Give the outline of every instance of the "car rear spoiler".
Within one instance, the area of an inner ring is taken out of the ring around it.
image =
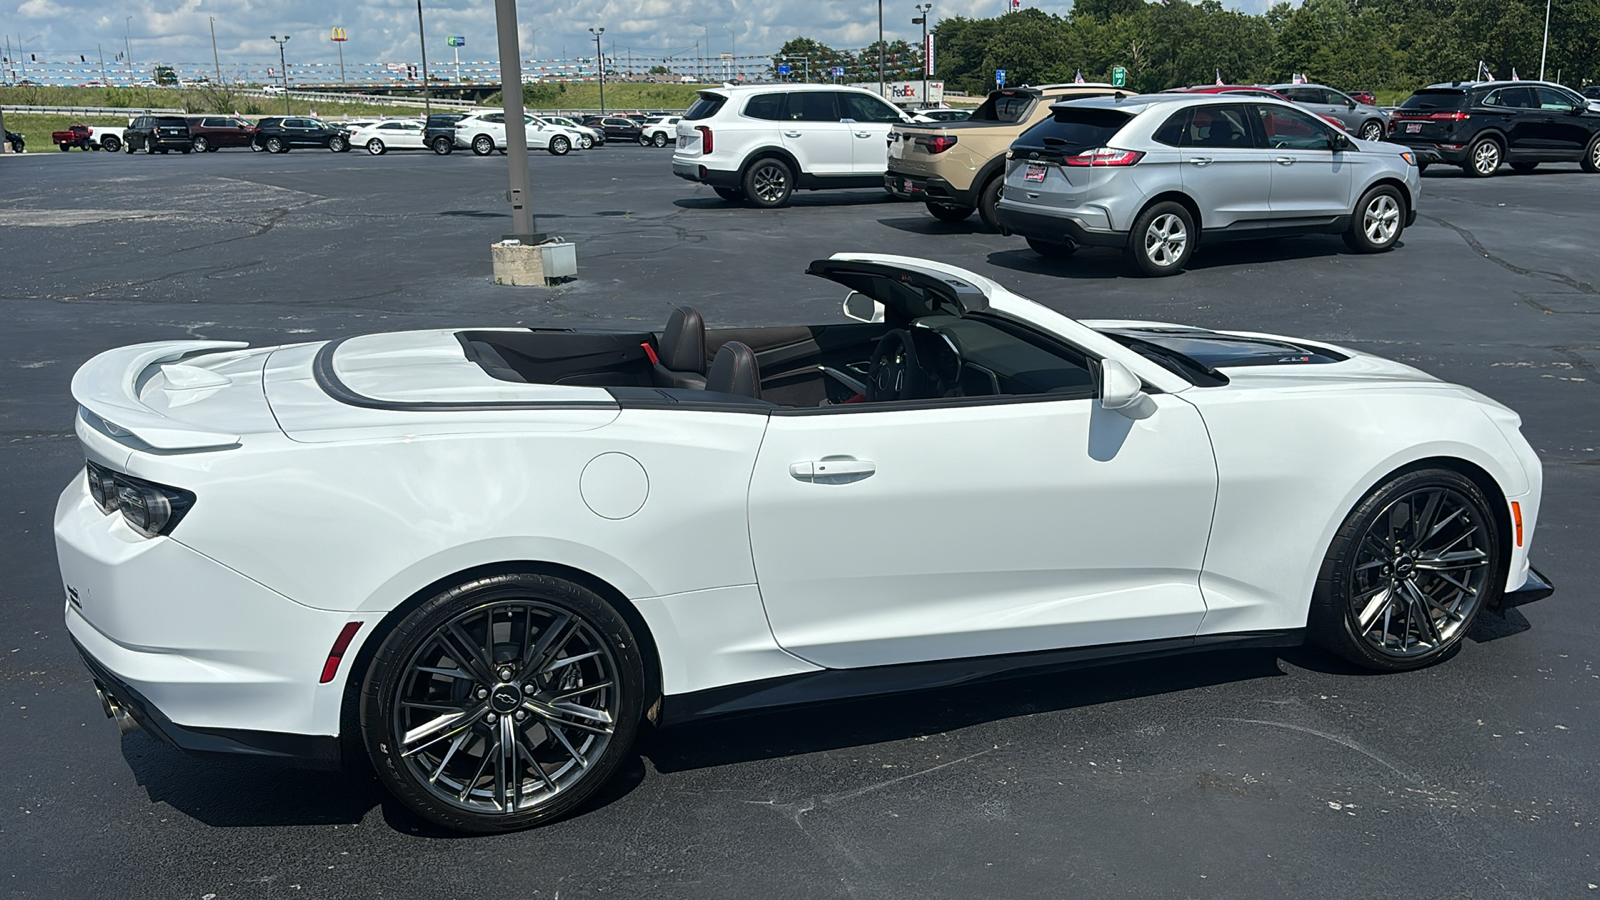
[[[176,420],[144,403],[139,390],[145,372],[153,366],[179,362],[201,354],[247,348],[248,343],[228,341],[165,341],[126,346],[101,353],[88,361],[73,375],[71,393],[80,406],[98,420],[113,437],[133,436],[153,448],[164,450],[191,450],[231,446],[240,443],[239,435]]]

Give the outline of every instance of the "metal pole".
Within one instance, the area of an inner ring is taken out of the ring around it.
[[[535,222],[531,209],[531,180],[528,163],[516,9],[515,0],[495,0],[496,21],[502,84],[502,107],[506,124],[509,183],[508,199],[512,205],[513,233],[502,237],[519,240],[526,244],[541,244],[547,236],[535,232]]]
[[[220,87],[222,81],[220,73],[220,63],[216,44],[214,24],[214,17],[209,17],[210,21],[211,41],[213,45],[214,64],[216,73],[217,83]]]
[[[338,49],[339,60],[341,75],[341,85],[346,84],[346,78],[344,65],[342,55],[342,42],[335,42]]]
[[[125,54],[128,64],[128,70],[131,79],[134,73],[133,61],[131,55],[131,38],[129,32],[129,24],[131,21],[131,15],[125,18]]]
[[[885,49],[883,40],[883,21],[882,0],[878,0],[878,58],[879,94],[886,99],[885,70]]]
[[[421,49],[423,95],[425,107],[425,115],[431,115],[431,106],[428,82],[425,37],[423,22],[422,0],[417,0],[417,8],[419,27],[419,42]]]
[[[1544,28],[1543,43],[1541,51],[1541,62],[1539,80],[1544,82],[1545,76],[1547,48],[1548,50],[1549,25],[1551,10],[1552,0],[1547,0],[1547,7]]]
[[[287,79],[286,60],[284,46],[292,36],[286,35],[280,40],[275,34],[270,38],[280,46],[280,74],[285,93],[285,116],[291,115],[289,91]]]
[[[97,51],[99,58],[99,63],[102,73],[102,85],[109,87],[109,82],[104,65],[103,52],[101,45],[97,43]]]
[[[596,51],[596,60],[599,83],[601,116],[606,113],[604,94],[605,77],[604,68],[604,60],[601,47],[601,36],[605,31],[605,27],[591,27],[588,29],[594,36]]]

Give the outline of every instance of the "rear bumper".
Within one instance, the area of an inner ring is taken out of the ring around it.
[[[1387,142],[1401,145],[1407,147],[1415,153],[1420,164],[1446,163],[1451,164],[1461,164],[1467,161],[1469,144],[1440,144],[1432,142],[1414,142],[1403,140],[1399,136],[1391,134],[1386,138]]]
[[[1088,227],[1079,219],[1070,215],[1037,212],[1007,201],[1003,196],[997,208],[1001,233],[1007,235],[1016,234],[1054,243],[1070,242],[1083,246],[1122,247],[1127,244],[1128,232],[1093,229]]]
[[[959,207],[976,207],[977,201],[972,191],[958,188],[940,176],[924,176],[903,174],[890,171],[884,177],[885,189],[899,199],[930,202]]]
[[[673,159],[672,172],[679,177],[689,181],[706,184],[714,187],[739,188],[741,179],[739,171],[733,171],[713,169],[704,165]]]
[[[348,622],[366,617],[305,607],[168,537],[141,538],[116,514],[104,515],[88,496],[84,478],[78,476],[61,495],[55,514],[56,549],[67,599],[64,617],[68,632],[99,685],[146,730],[186,751],[287,757],[323,764],[336,757],[346,679],[357,650],[353,644],[332,682],[320,684],[323,665],[335,639]],[[370,625],[356,632],[358,642],[371,632]]]

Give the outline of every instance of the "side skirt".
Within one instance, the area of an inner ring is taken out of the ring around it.
[[[1300,646],[1306,637],[1304,628],[1135,642],[1017,654],[850,669],[834,669],[720,687],[664,698],[659,723],[663,726],[778,707],[804,705],[953,686],[994,678],[1048,673],[1115,662],[1156,658],[1205,650],[1285,647]]]

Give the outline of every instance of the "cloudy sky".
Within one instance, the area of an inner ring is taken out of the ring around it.
[[[344,48],[346,62],[412,61],[418,58],[415,0],[51,0],[0,0],[0,23],[15,50],[37,54],[40,61],[75,61],[80,53],[95,61],[98,44],[109,60],[124,47],[125,32],[136,63],[211,63],[210,26],[214,17],[217,45],[223,64],[276,62],[277,48],[268,35],[292,35],[287,51],[291,62],[334,62],[338,56],[329,29],[344,26],[349,39]],[[711,55],[736,49],[740,56],[773,52],[787,38],[803,34],[840,47],[862,47],[876,38],[876,6],[838,0],[576,0],[555,4],[522,1],[518,6],[524,59],[582,56],[590,45],[589,25],[605,26],[606,51],[641,56],[693,55],[696,41],[709,42]],[[468,38],[461,59],[495,60],[493,0],[423,0],[430,63],[450,57],[444,37],[454,34]],[[916,0],[885,0],[885,36],[914,39],[921,31],[910,23]],[[1003,11],[1004,0],[945,0],[936,6],[935,15],[991,16]],[[1071,0],[1024,1],[1048,11],[1065,14]]]

